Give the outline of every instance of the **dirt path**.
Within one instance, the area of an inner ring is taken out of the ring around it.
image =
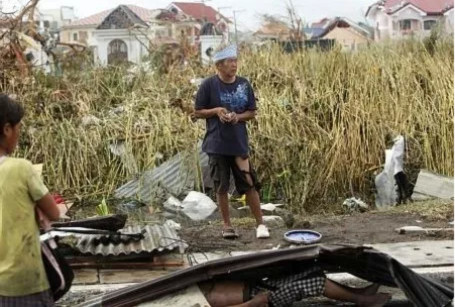
[[[311,229],[320,232],[323,236],[321,243],[342,243],[357,244],[388,243],[421,240],[453,240],[453,232],[444,232],[432,234],[419,233],[409,234],[398,234],[395,229],[404,226],[415,226],[435,228],[446,228],[452,226],[448,224],[451,218],[441,218],[435,219],[421,214],[405,212],[368,212],[343,216],[321,217],[313,217],[309,219],[297,217],[292,229]],[[283,239],[284,233],[289,230],[283,228],[271,229],[271,238],[263,240],[256,240],[253,221],[248,225],[239,225],[234,218],[233,223],[240,237],[235,241],[221,239],[221,227],[219,223],[184,227],[180,232],[182,239],[188,241],[193,250],[207,251],[212,250],[251,250],[268,249],[279,246],[283,247],[291,245]]]

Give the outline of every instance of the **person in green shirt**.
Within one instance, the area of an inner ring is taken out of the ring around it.
[[[53,306],[54,303],[42,260],[39,236],[39,228],[37,223],[36,214],[38,208],[50,220],[58,220],[60,213],[55,201],[29,161],[10,157],[18,143],[21,127],[21,121],[24,114],[23,108],[6,94],[0,94],[0,306]]]

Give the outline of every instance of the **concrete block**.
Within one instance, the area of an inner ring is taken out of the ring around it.
[[[439,266],[454,265],[454,242],[450,240],[441,240],[439,241],[419,241],[395,243],[373,244],[371,246],[376,249],[391,256],[406,266],[411,267],[434,266],[434,267]]]
[[[439,198],[446,199],[450,199],[454,197],[454,181],[453,177],[448,177],[436,174],[431,172],[427,170],[421,170],[418,176],[416,184],[414,188],[414,192]]]

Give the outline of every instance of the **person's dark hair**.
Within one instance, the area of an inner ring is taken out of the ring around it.
[[[0,136],[2,136],[5,125],[9,123],[12,127],[13,126],[17,125],[22,119],[24,115],[24,110],[22,106],[16,102],[6,94],[0,94]]]

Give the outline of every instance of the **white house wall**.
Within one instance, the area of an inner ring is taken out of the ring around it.
[[[374,23],[375,33],[375,39],[386,39],[392,37],[393,22],[392,18],[388,15],[382,11],[378,11],[375,15],[376,19]]]
[[[383,11],[378,9],[376,11],[372,11],[368,16],[375,30],[375,34],[374,39],[377,41],[387,39],[397,39],[407,37],[405,34],[404,36],[399,28],[399,21],[409,19],[418,21],[417,29],[414,29],[414,35],[422,37],[429,36],[432,30],[424,30],[424,21],[431,20],[441,21],[444,17],[440,16],[428,16],[422,11],[410,5],[409,5],[391,15],[387,14]],[[453,9],[445,14],[444,18],[445,28],[449,33],[453,33]]]
[[[415,19],[420,20],[425,16],[426,16],[426,14],[421,12],[417,9],[411,6],[408,6],[398,11],[391,15],[395,20]]]
[[[144,56],[148,55],[148,52],[145,46],[148,46],[149,42],[147,38],[143,34],[135,32],[136,36],[132,34],[134,32],[124,29],[117,29],[107,30],[101,29],[103,30],[96,30],[94,33],[93,40],[95,47],[95,61],[99,64],[104,66],[108,64],[108,47],[110,42],[116,39],[124,41],[127,46],[128,57],[128,61],[134,63],[139,64]]]

